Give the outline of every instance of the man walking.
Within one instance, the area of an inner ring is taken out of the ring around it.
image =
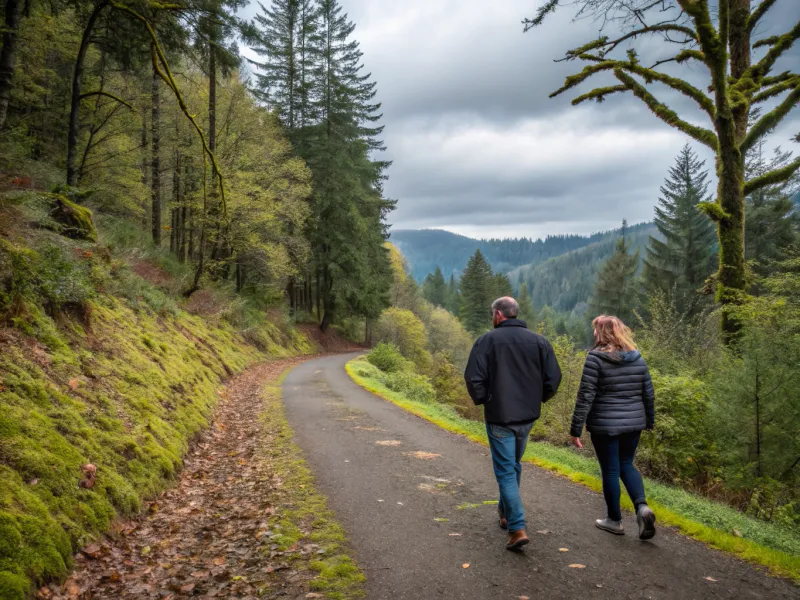
[[[534,422],[540,415],[541,403],[547,401],[555,395],[561,382],[561,371],[551,345],[545,338],[527,329],[526,323],[518,318],[519,306],[512,297],[498,298],[492,305],[493,330],[480,337],[473,346],[465,372],[465,380],[469,394],[476,405],[484,405],[484,413],[495,475],[498,483],[500,498],[498,506],[501,528],[509,530],[508,550],[518,550],[529,543],[519,488],[521,473],[521,460]]]

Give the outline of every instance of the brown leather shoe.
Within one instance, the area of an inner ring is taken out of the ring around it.
[[[527,536],[525,529],[510,533],[508,542],[506,548],[512,551],[518,551],[522,549],[525,545],[529,544],[530,540]]]
[[[508,526],[507,519],[503,517],[499,517],[499,525],[501,529],[506,530],[507,530]]]

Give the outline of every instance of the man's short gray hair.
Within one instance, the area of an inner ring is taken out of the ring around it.
[[[505,318],[516,318],[519,313],[519,306],[516,300],[510,297],[500,297],[492,303],[492,310],[500,312]]]

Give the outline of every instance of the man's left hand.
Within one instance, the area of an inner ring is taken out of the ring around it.
[[[578,449],[582,449],[583,447],[580,437],[571,437],[573,445],[577,447]]]

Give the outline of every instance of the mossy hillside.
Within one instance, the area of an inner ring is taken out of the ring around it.
[[[267,342],[257,349],[226,319],[193,316],[181,310],[175,300],[132,274],[125,264],[84,243],[74,242],[41,230],[24,238],[0,239],[0,296],[6,327],[0,329],[0,600],[23,598],[40,582],[66,575],[72,553],[107,529],[116,516],[130,514],[141,508],[143,500],[158,493],[175,474],[193,436],[207,424],[222,380],[254,361],[272,356],[311,352],[311,344],[297,333],[286,334],[265,320],[256,327]],[[80,488],[83,464],[97,465],[96,483],[91,489]]]
[[[766,523],[747,516],[728,506],[704,499],[672,486],[659,483],[648,479],[646,483],[649,503],[657,513],[660,523],[677,527],[684,533],[716,548],[730,552],[748,561],[766,566],[775,574],[789,577],[800,582],[800,537],[796,529],[772,523]],[[346,370],[352,379],[367,390],[449,431],[460,434],[475,442],[489,445],[484,424],[461,417],[453,407],[441,404],[414,401],[401,392],[391,390],[376,373],[377,368],[362,357],[347,363]],[[566,448],[543,443],[530,442],[523,459],[565,476],[596,491],[601,491],[602,486],[596,461]],[[623,498],[623,507],[629,510],[633,509],[629,499]]]

